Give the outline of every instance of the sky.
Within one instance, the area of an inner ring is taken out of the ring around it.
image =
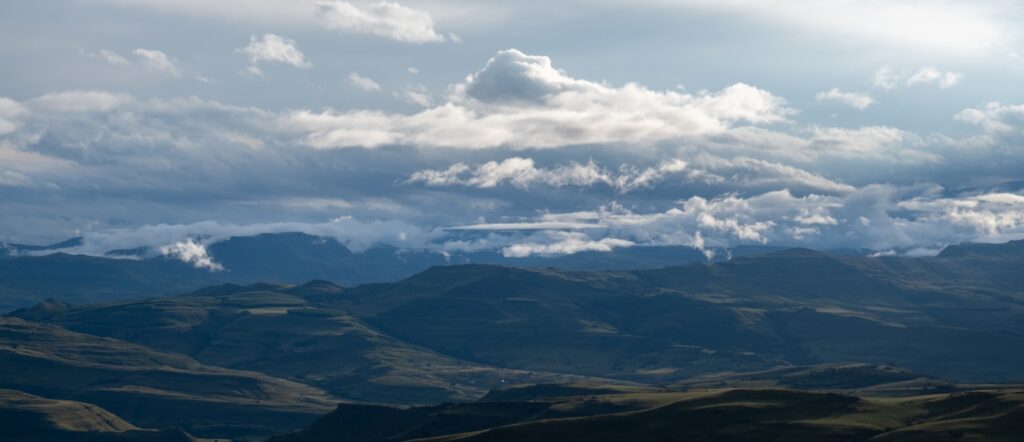
[[[507,256],[552,255],[650,245],[681,245],[707,249],[759,244],[827,249],[863,248],[887,255],[929,255],[949,244],[968,241],[997,242],[1024,238],[1024,36],[1024,7],[1012,1],[694,0],[480,2],[476,1],[134,0],[54,0],[0,4],[0,241],[41,244],[81,236],[85,242],[73,252],[101,255],[109,250],[142,247],[195,261],[205,245],[234,235],[295,231],[334,237],[358,251],[379,244],[444,252],[495,250]]]

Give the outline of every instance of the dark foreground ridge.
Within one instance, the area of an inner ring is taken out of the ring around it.
[[[431,407],[401,408],[377,406],[343,405],[304,430],[270,439],[275,442],[365,441],[617,441],[657,442],[669,440],[704,441],[904,441],[960,441],[965,440],[1016,441],[1024,430],[1024,390],[996,390],[895,398],[859,397],[841,394],[772,389],[717,389],[682,392],[600,386],[549,386],[550,394],[533,387],[529,399],[444,405]]]

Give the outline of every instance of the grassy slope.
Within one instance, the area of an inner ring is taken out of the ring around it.
[[[428,403],[474,399],[504,383],[567,382],[575,377],[492,367],[458,360],[382,334],[359,319],[341,310],[317,306],[319,299],[344,296],[343,289],[325,282],[314,283],[290,288],[268,285],[215,287],[189,295],[95,306],[73,307],[49,304],[17,314],[30,319],[52,321],[75,331],[125,340],[161,350],[188,355],[206,364],[256,371],[318,386],[342,398],[383,403]]]
[[[0,388],[12,388],[47,397],[83,401],[99,405],[139,425],[154,428],[180,426],[195,434],[223,435],[272,433],[302,425],[331,408],[336,402],[323,392],[312,387],[259,374],[204,365],[184,355],[165,353],[122,341],[72,332],[56,326],[38,324],[14,318],[0,318]]]
[[[408,440],[439,441],[658,441],[675,440],[700,441],[940,441],[967,440],[1012,441],[1024,430],[1024,392],[1010,389],[907,397],[859,397],[830,393],[774,389],[718,389],[685,392],[580,385],[572,386],[535,386],[502,395],[508,400],[529,395],[530,400],[489,401],[407,409],[344,405],[303,431],[275,438],[274,442],[305,442],[335,440],[362,441]]]
[[[0,390],[0,427],[3,433],[2,439],[6,441],[26,442],[44,440],[56,440],[71,441],[78,440],[99,442],[110,441],[141,442],[146,441],[186,442],[195,440],[184,431],[171,429],[161,431],[140,429],[104,409],[92,404],[73,401],[49,399],[14,390]]]

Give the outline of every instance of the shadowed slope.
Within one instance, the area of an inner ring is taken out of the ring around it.
[[[174,429],[164,430],[146,430],[140,429],[104,409],[92,404],[72,401],[48,399],[14,390],[0,390],[0,425],[3,441],[31,442],[46,440],[103,442],[187,442],[195,440],[183,431]]]
[[[0,319],[0,388],[12,388],[47,397],[82,401],[99,405],[136,424],[156,428],[180,426],[198,435],[263,434],[302,425],[330,408],[335,401],[316,388],[251,372],[232,370],[200,364],[187,356],[160,352],[122,341],[72,332],[56,326],[39,324],[9,317]]]

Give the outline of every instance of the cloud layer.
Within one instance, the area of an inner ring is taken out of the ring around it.
[[[127,93],[79,89],[50,92],[26,99],[0,98],[0,227],[26,236],[84,235],[85,243],[72,251],[91,254],[140,247],[214,271],[219,267],[205,252],[206,244],[235,235],[296,231],[336,238],[358,251],[379,244],[439,251],[497,250],[508,256],[549,255],[650,245],[686,245],[707,250],[744,244],[797,245],[818,248],[865,248],[888,253],[918,253],[961,241],[997,241],[1024,237],[1024,156],[1018,147],[1024,132],[1024,105],[993,102],[968,107],[945,117],[945,124],[962,129],[962,134],[921,134],[887,125],[832,125],[802,122],[802,113],[781,95],[744,83],[727,84],[715,91],[658,90],[635,83],[616,84],[579,78],[557,68],[550,58],[510,49],[497,52],[483,66],[442,90],[415,83],[390,91],[370,77],[346,69],[348,85],[390,100],[395,97],[412,104],[406,110],[277,108],[235,105],[197,97],[149,98]],[[271,63],[315,70],[293,40],[267,32],[238,51],[254,70]],[[140,49],[127,58],[101,51],[95,57],[113,66],[137,66],[171,78],[184,75],[178,61],[160,51]],[[895,74],[894,88],[926,84],[941,88],[960,80],[949,72],[920,69]],[[870,112],[876,108],[870,95],[834,88],[815,97]]]

